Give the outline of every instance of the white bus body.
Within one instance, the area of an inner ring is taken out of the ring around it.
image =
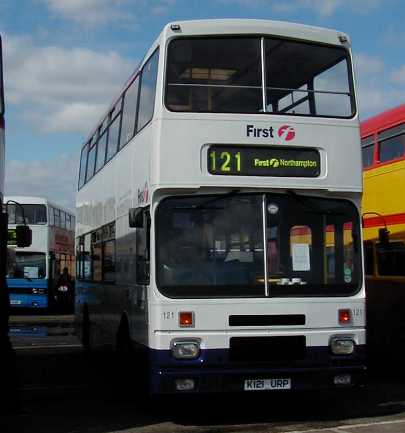
[[[76,227],[77,271],[76,315],[83,342],[88,346],[141,346],[148,355],[151,393],[300,389],[360,385],[364,371],[365,331],[365,307],[359,210],[362,188],[358,114],[355,103],[349,38],[336,31],[289,23],[255,20],[215,20],[173,23],[166,26],[119,97],[86,142],[81,155]],[[127,107],[136,107],[129,136]],[[116,137],[115,120],[122,117],[121,137]],[[270,55],[284,70],[271,70]],[[130,101],[136,93],[135,103],[122,104],[122,94]],[[343,70],[345,86],[338,84]],[[156,86],[151,77],[156,69]]]
[[[24,220],[22,216],[21,205],[23,207],[26,221],[32,232],[32,241],[31,246],[23,248],[12,246],[13,242],[9,240],[9,250],[12,255],[12,263],[7,274],[7,282],[10,293],[10,307],[27,308],[40,308],[45,309],[49,307],[50,296],[55,287],[56,282],[60,274],[61,267],[68,266],[73,277],[74,269],[74,234],[75,218],[71,212],[41,197],[13,196],[6,196],[4,202],[8,202],[9,225],[9,232],[12,234],[18,224],[23,224]],[[17,202],[20,206],[12,203]]]

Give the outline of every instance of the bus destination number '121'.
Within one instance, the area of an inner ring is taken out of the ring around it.
[[[209,152],[209,163],[208,161],[209,172],[213,174],[236,174],[241,172],[241,155],[240,151],[236,151],[216,149],[210,149]]]
[[[207,155],[207,167],[209,173],[215,175],[248,176],[315,177],[319,176],[320,172],[320,156],[318,150],[310,148],[287,147],[273,146],[255,146],[211,145],[208,150]]]

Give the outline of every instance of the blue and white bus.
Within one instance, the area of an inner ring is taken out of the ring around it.
[[[7,204],[9,219],[9,262],[7,279],[10,295],[10,304],[12,308],[47,309],[52,303],[52,297],[56,296],[56,285],[63,268],[67,267],[70,275],[74,276],[75,261],[74,256],[74,236],[75,216],[69,211],[41,197],[10,196],[5,198]],[[16,225],[25,223],[23,218],[32,231],[32,243],[30,247],[19,248],[12,244]]]
[[[360,204],[362,189],[362,175],[358,116],[349,37],[338,31],[296,24],[259,20],[207,20],[170,23],[164,28],[124,88],[85,141],[81,151],[76,208],[77,218],[76,234],[77,278],[76,314],[79,333],[86,348],[116,347],[126,353],[132,348],[141,349],[148,361],[149,391],[155,394],[270,390],[268,391],[349,387],[362,384],[365,368],[365,299],[362,260]]]

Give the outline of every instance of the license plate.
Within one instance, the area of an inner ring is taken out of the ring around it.
[[[244,390],[247,391],[270,390],[286,390],[291,389],[291,378],[275,378],[273,379],[251,379],[245,380],[244,385]]]

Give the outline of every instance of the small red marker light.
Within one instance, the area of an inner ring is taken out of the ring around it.
[[[351,310],[349,309],[340,309],[338,313],[339,320],[339,324],[343,324],[342,325],[346,324],[350,324],[352,320],[351,314]]]
[[[179,315],[179,326],[182,327],[194,327],[194,313],[192,312],[180,312]]]

